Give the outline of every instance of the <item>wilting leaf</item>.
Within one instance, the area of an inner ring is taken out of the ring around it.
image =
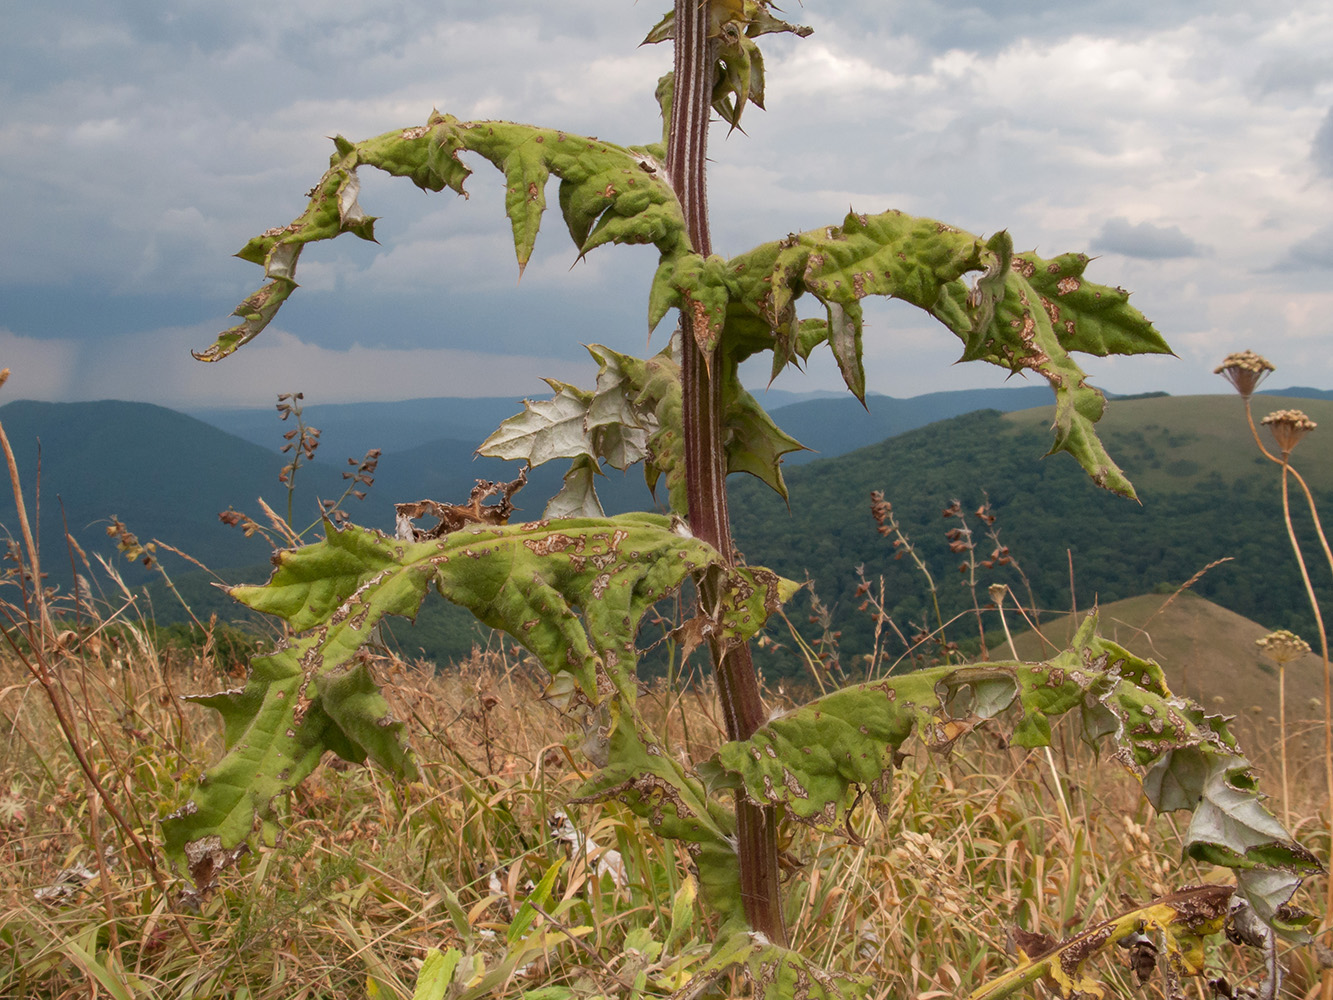
[[[842,225],[792,235],[729,260],[719,279],[683,268],[682,257],[669,277],[661,270],[653,286],[657,310],[698,297],[690,282],[724,281],[730,297],[722,349],[741,360],[758,350],[772,348],[775,374],[826,339],[850,390],[863,400],[861,299],[870,294],[898,298],[933,314],[964,342],[963,360],[984,360],[1016,372],[1031,371],[1047,379],[1056,393],[1055,450],[1070,452],[1099,485],[1131,497],[1134,489],[1099,443],[1093,428],[1106,403],[1068,353],[1169,353],[1169,349],[1145,318],[1128,304],[1125,292],[1085,281],[1087,257],[1070,254],[1047,261],[1030,254],[1014,254],[1008,234],[1000,233],[985,241],[935,221],[889,212],[878,215],[849,214]],[[822,329],[798,322],[794,302],[807,291],[824,304],[827,318]],[[978,276],[970,288],[965,279],[974,272]]]
[[[1196,976],[1204,972],[1203,940],[1222,931],[1234,889],[1230,886],[1206,885],[1188,887],[1159,899],[1145,907],[1130,910],[1059,942],[1048,942],[1032,936],[1035,946],[1031,953],[1020,944],[1020,964],[972,993],[968,1000],[1001,1000],[1042,981],[1061,998],[1106,996],[1104,987],[1089,974],[1088,966],[1092,958],[1110,953],[1115,946],[1125,947],[1136,941],[1147,940],[1154,949],[1165,947],[1164,966],[1177,974]]]
[[[735,819],[732,810],[711,797],[698,777],[690,774],[662,745],[651,738],[648,726],[635,725],[629,712],[623,714],[610,735],[609,762],[580,788],[574,802],[599,802],[614,798],[646,821],[657,835],[685,842],[691,852],[706,901],[726,920],[743,918],[743,903],[740,893],[739,866],[734,843]]]
[[[260,334],[295,287],[296,260],[306,243],[333,238],[347,231],[372,240],[374,219],[363,212],[358,202],[358,167],[368,166],[406,177],[425,190],[439,191],[447,187],[461,194],[470,171],[458,157],[469,150],[486,158],[506,175],[506,211],[511,221],[520,275],[530,259],[546,203],[545,187],[550,174],[560,178],[559,201],[569,230],[581,254],[608,242],[654,244],[668,258],[688,250],[683,217],[654,149],[622,147],[591,138],[509,122],[462,122],[434,111],[425,125],[395,130],[355,144],[338,136],[329,169],[312,190],[308,208],[290,224],[269,230],[248,242],[238,256],[264,266],[271,283],[236,309],[244,322],[224,332],[210,348],[196,354],[201,360],[218,361]]]
[[[647,361],[592,344],[587,349],[600,366],[595,390],[590,392],[548,379],[557,394],[551,400],[525,403],[523,413],[508,419],[477,449],[480,454],[538,465],[557,458],[573,460],[563,488],[545,509],[546,516],[592,516],[601,514],[593,484],[600,460],[620,470],[642,460],[650,488],[665,476],[672,509],[685,513],[683,441],[681,435],[682,396],[677,337],[667,348]],[[723,440],[729,471],[753,474],[786,498],[786,489],[781,470],[782,455],[804,447],[780,430],[729,368],[723,373]]]
[[[533,468],[556,458],[596,457],[585,426],[591,395],[559,382],[555,395],[549,400],[525,401],[523,413],[507,419],[477,449],[479,454],[502,459],[523,461]]]
[[[1242,872],[1273,870],[1299,876],[1322,870],[1314,856],[1294,842],[1265,807],[1224,719],[1207,716],[1197,706],[1169,694],[1158,667],[1095,635],[1095,614],[1084,621],[1072,649],[1041,665],[1002,661],[963,667],[947,666],[882,679],[836,691],[763,725],[747,740],[723,744],[708,768],[700,769],[718,787],[738,787],[755,803],[782,805],[792,817],[832,833],[844,827],[846,812],[863,791],[881,811],[888,804],[893,770],[903,742],[915,731],[932,748],[944,749],[1009,706],[1014,713],[1012,743],[1035,747],[1049,743],[1052,721],[1073,710],[1096,726],[1085,739],[1111,739],[1118,757],[1142,769],[1146,796],[1159,809],[1196,808],[1185,842],[1189,855]],[[1258,912],[1272,912],[1280,902],[1251,900]],[[1243,894],[1256,881],[1240,882]]]

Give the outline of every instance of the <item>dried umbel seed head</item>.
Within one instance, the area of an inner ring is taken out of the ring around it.
[[[1283,629],[1272,632],[1255,641],[1262,652],[1280,665],[1284,665],[1311,652],[1311,648],[1307,642],[1288,630]]]
[[[1223,362],[1215,371],[1229,380],[1244,399],[1248,400],[1259,385],[1275,367],[1270,361],[1251,351],[1247,350],[1228,354]]]
[[[1280,410],[1269,414],[1260,421],[1268,427],[1284,457],[1292,451],[1301,438],[1318,426],[1301,410]]]

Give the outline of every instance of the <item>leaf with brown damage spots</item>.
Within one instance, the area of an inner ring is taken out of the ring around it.
[[[1159,958],[1177,975],[1199,976],[1204,972],[1204,940],[1223,931],[1234,889],[1225,885],[1189,886],[1098,924],[1059,943],[1045,935],[1014,934],[1020,949],[1020,964],[972,993],[967,1000],[1002,1000],[1041,981],[1062,998],[1085,997],[1101,999],[1107,991],[1088,973],[1091,959],[1109,953],[1113,947],[1145,939],[1167,949]]]
[[[465,524],[443,535],[408,541],[354,526],[339,531],[327,523],[324,541],[280,553],[268,584],[233,588],[231,595],[251,608],[283,618],[299,634],[271,654],[256,659],[246,688],[196,699],[223,715],[227,752],[192,791],[189,802],[163,823],[168,849],[175,857],[202,838],[218,836],[225,851],[237,847],[249,836],[256,817],[269,822],[274,799],[299,784],[329,751],[356,762],[370,759],[396,775],[414,773],[399,730],[374,680],[366,648],[379,621],[390,615],[413,618],[431,587],[529,648],[552,674],[568,674],[588,702],[614,697],[633,707],[636,631],[646,610],[693,574],[721,564],[721,556],[711,546],[677,530],[672,518],[636,513],[613,518],[549,520],[517,525]],[[756,617],[790,588],[763,570],[737,570],[754,593],[741,604]],[[724,619],[722,628],[737,630],[750,624]]]
[[[1052,722],[1069,713],[1082,723],[1084,740],[1094,745],[1111,742],[1114,753],[1139,771],[1147,800],[1158,810],[1194,809],[1185,844],[1189,856],[1236,870],[1241,890],[1257,912],[1281,927],[1275,918],[1303,877],[1323,869],[1313,855],[1294,841],[1265,807],[1250,769],[1225,721],[1170,693],[1157,664],[1140,659],[1095,633],[1096,614],[1087,617],[1070,650],[1040,664],[998,661],[966,666],[947,666],[879,679],[833,692],[762,725],[748,740],[724,744],[706,768],[723,785],[740,789],[753,803],[783,806],[791,817],[830,834],[843,830],[848,812],[863,794],[881,811],[888,805],[893,774],[902,745],[915,731],[927,745],[945,751],[970,731],[1008,719],[1013,746],[1036,747],[1050,744]]]
[[[484,157],[506,175],[506,212],[510,220],[520,276],[529,262],[546,206],[545,187],[552,173],[560,179],[559,202],[566,224],[580,255],[606,243],[654,244],[664,256],[675,256],[688,249],[683,215],[663,172],[656,169],[652,152],[550,129],[499,121],[465,122],[433,111],[424,127],[398,128],[355,144],[337,136],[331,166],[310,191],[306,210],[288,225],[271,228],[248,242],[237,256],[264,266],[271,283],[235,310],[245,321],[226,331],[195,357],[212,362],[226,357],[261,333],[294,289],[298,256],[307,243],[335,238],[346,231],[373,241],[375,219],[362,211],[357,201],[359,167],[367,166],[410,179],[426,191],[440,191],[447,187],[462,195],[470,170],[459,157],[468,150]]]

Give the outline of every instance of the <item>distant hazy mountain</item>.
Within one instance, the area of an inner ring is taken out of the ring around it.
[[[1281,396],[1291,398],[1328,400],[1333,398],[1333,390],[1324,390],[1308,387],[1293,387],[1284,389],[1259,390],[1256,395]]]
[[[155,536],[215,568],[265,561],[268,552],[260,540],[246,541],[239,530],[220,524],[216,514],[231,505],[259,517],[257,496],[285,511],[287,496],[277,477],[286,457],[237,438],[192,417],[152,404],[113,401],[66,403],[16,401],[0,407],[0,419],[14,449],[23,483],[29,519],[40,520],[44,570],[55,580],[69,581],[71,561],[61,522],[88,552],[115,552],[106,539],[106,525],[116,515],[144,542]],[[340,472],[317,463],[298,471],[295,510],[303,526],[316,518],[316,496],[338,496],[344,487]],[[0,494],[0,522],[14,538],[20,535],[12,495],[7,487]],[[121,563],[129,580],[144,578],[133,565]],[[37,504],[39,449],[41,500]]]
[[[504,420],[522,411],[522,398],[508,397],[455,398],[441,397],[387,402],[337,403],[306,401],[303,412],[307,423],[320,429],[323,438],[351,457],[360,458],[368,449],[377,448],[386,453],[407,450],[438,440],[468,442],[473,449]],[[189,414],[237,437],[267,447],[275,447],[282,430],[275,407],[188,409]],[[756,392],[761,405],[772,410],[811,400],[842,398],[860,410],[848,394],[821,390],[803,393],[775,389]],[[1000,404],[988,401],[968,409]]]
[[[1235,395],[1121,399],[1110,408],[1101,428],[1103,440],[1141,492],[1141,506],[1096,490],[1067,454],[1043,458],[1050,445],[1050,407],[1003,414],[992,408],[920,426],[852,451],[866,437],[987,402],[1011,407],[1035,394],[1030,387],[977,393],[946,393],[905,401],[875,396],[867,411],[848,398],[805,400],[775,410],[787,430],[833,456],[789,469],[790,505],[749,476],[732,478],[738,544],[749,559],[801,580],[808,568],[850,646],[868,641],[868,620],[858,610],[856,567],[886,580],[886,605],[904,630],[924,611],[924,579],[879,536],[869,515],[869,491],[884,489],[936,578],[947,613],[968,606],[938,512],[956,497],[971,512],[989,495],[1003,540],[1025,568],[1041,605],[1069,607],[1069,560],[1073,558],[1079,606],[1177,584],[1213,560],[1234,555],[1196,585],[1197,592],[1268,626],[1307,630],[1298,580],[1288,555],[1274,470],[1253,448]],[[104,531],[115,514],[144,540],[156,537],[199,559],[233,582],[264,577],[268,546],[218,522],[217,513],[231,505],[259,517],[257,496],[284,512],[287,494],[277,477],[286,457],[184,415],[151,404],[112,402],[55,404],[19,401],[0,407],[0,417],[17,454],[31,516],[36,516],[37,447],[40,438],[44,567],[53,582],[68,584],[71,563],[62,537],[62,516],[85,551],[110,553],[134,583],[150,577],[116,557]],[[391,529],[393,501],[420,499],[465,500],[475,478],[512,479],[517,464],[474,458],[471,439],[440,437],[385,452],[369,499],[349,505],[359,523]],[[331,430],[313,463],[299,472],[293,518],[301,528],[317,519],[316,499],[341,494],[347,453]],[[405,647],[444,657],[464,651],[474,634],[466,618],[429,609],[419,630],[402,636]],[[1333,493],[1333,436],[1314,433],[1294,456],[1321,497]],[[638,468],[605,477],[598,489],[609,512],[651,505]],[[190,564],[168,556],[165,561],[201,610],[235,610]],[[552,465],[534,471],[530,488],[517,496],[523,517],[537,517],[565,471]],[[1333,427],[1333,400],[1271,396],[1273,405],[1301,405],[1320,423]],[[18,536],[13,502],[0,496],[0,526]],[[286,426],[266,413],[275,446]],[[980,552],[994,547],[973,517]],[[1310,559],[1317,575],[1325,573],[1317,551]],[[368,429],[371,409],[354,413]],[[435,426],[423,410],[418,427]]]
[[[1051,403],[1051,389],[1045,385],[932,393],[906,399],[882,395],[868,396],[865,408],[848,394],[793,403],[770,411],[781,428],[812,450],[786,455],[786,465],[798,465],[821,458],[835,457],[925,425],[981,409],[994,409],[1005,413]]]
[[[473,449],[506,418],[522,411],[521,401],[508,397],[490,397],[473,399],[453,398],[418,399],[392,402],[349,403],[306,402],[302,411],[306,423],[320,429],[323,441],[338,451],[340,459],[347,457],[361,458],[369,449],[378,448],[385,453],[408,450],[438,439],[468,442]],[[275,448],[286,425],[280,422],[275,407],[191,410],[191,415],[235,436],[266,447]]]
[[[932,393],[908,399],[870,393],[865,408],[846,392],[821,391],[802,393],[779,390],[758,390],[755,398],[772,413],[781,427],[813,450],[788,456],[790,465],[841,454],[925,424],[987,407],[1005,412],[1050,402],[1050,389],[1043,384],[1006,388]],[[522,401],[506,397],[421,399],[393,402],[347,404],[307,402],[303,410],[305,422],[320,429],[326,456],[360,458],[368,449],[379,448],[386,455],[409,452],[425,446],[435,462],[447,455],[450,469],[464,467],[474,449],[505,419],[522,411]],[[274,449],[290,425],[280,422],[275,408],[193,409],[191,415],[244,440]],[[476,476],[489,475],[480,464]]]

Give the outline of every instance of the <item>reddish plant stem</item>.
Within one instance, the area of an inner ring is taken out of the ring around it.
[[[706,153],[714,70],[714,55],[709,38],[709,5],[698,0],[675,0],[674,90],[668,148],[668,172],[685,215],[690,243],[704,257],[712,253],[706,202]],[[727,506],[725,454],[722,421],[722,381],[727,375],[715,351],[706,357],[695,338],[695,313],[687,300],[682,309],[684,428],[689,523],[695,536],[714,546],[730,562],[733,546]],[[739,792],[736,800],[738,849],[742,897],[749,926],[779,944],[787,943],[782,913],[775,810],[748,803]],[[726,651],[716,643],[710,647],[729,740],[747,739],[765,721],[765,712],[749,647],[745,644]],[[718,582],[701,579],[698,598],[702,608],[713,608],[718,602]]]

